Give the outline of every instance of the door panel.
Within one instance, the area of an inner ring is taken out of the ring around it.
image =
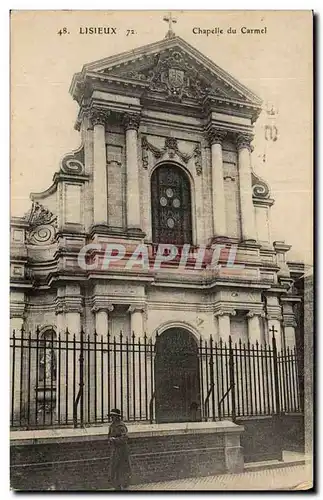
[[[172,329],[165,332],[156,342],[155,374],[156,396],[156,416],[157,422],[174,422],[200,420],[199,368],[198,364],[197,347],[196,343],[189,332],[179,329]]]

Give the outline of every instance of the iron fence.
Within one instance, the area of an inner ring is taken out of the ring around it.
[[[156,422],[156,384],[155,377],[156,343],[146,337],[125,336],[121,331],[118,336],[90,334],[81,331],[78,335],[67,332],[57,335],[53,330],[44,338],[38,329],[34,334],[22,331],[14,332],[10,340],[11,370],[11,428],[42,428],[67,425],[90,425],[101,424],[107,421],[110,410],[115,407],[120,408],[125,421]],[[210,420],[248,416],[269,415],[302,411],[297,370],[297,354],[294,347],[277,351],[274,334],[271,343],[262,345],[238,342],[234,343],[230,337],[228,342],[201,339],[196,348],[199,383],[199,410],[193,419]]]

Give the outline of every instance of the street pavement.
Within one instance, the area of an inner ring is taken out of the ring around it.
[[[179,491],[198,490],[260,490],[278,490],[301,489],[310,489],[312,486],[312,472],[311,465],[300,465],[288,466],[261,470],[236,474],[227,474],[212,476],[190,478],[170,481],[136,485],[129,487],[129,490],[138,491],[170,491],[175,490]]]

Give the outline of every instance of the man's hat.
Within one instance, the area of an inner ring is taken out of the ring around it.
[[[117,416],[121,417],[121,411],[118,409],[114,409],[116,408],[112,409],[111,409],[108,415],[111,416]]]

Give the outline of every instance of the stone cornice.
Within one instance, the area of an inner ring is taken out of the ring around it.
[[[273,246],[276,252],[279,253],[285,253],[291,249],[291,245],[286,245],[284,241],[274,241],[273,244]]]

